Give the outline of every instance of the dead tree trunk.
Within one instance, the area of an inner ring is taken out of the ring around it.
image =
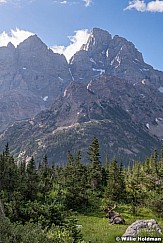
[[[2,220],[6,217],[5,216],[3,205],[1,199],[0,200],[0,217]]]

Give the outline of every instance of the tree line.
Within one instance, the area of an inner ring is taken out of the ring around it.
[[[124,168],[123,161],[117,161],[116,158],[102,162],[100,158],[100,146],[97,138],[94,138],[88,149],[88,160],[85,164],[81,162],[81,154],[79,150],[75,155],[69,151],[67,157],[67,164],[61,165],[49,164],[47,156],[44,157],[37,166],[33,156],[28,163],[24,160],[17,162],[10,153],[9,148],[7,144],[2,154],[0,154],[0,239],[4,242],[68,242],[84,242],[80,230],[76,227],[77,222],[74,216],[74,212],[85,212],[100,207],[104,207],[108,205],[124,203],[130,205],[131,209],[131,213],[136,214],[139,206],[146,206],[163,217],[163,147],[160,153],[156,150],[147,158],[142,162],[136,161]]]

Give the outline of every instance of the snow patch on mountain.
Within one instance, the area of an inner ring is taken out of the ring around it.
[[[109,48],[106,52],[106,56],[108,59],[109,55]]]
[[[48,100],[48,96],[46,96],[42,99],[45,101],[47,101]]]
[[[90,58],[90,60],[91,62],[96,64],[96,62],[92,59],[94,58]]]
[[[119,63],[114,67],[117,68],[119,67],[121,63],[121,60],[118,54],[111,62],[111,66],[112,65],[115,63]]]
[[[72,79],[74,82],[74,78],[70,69],[69,67],[69,71]]]
[[[67,95],[68,91],[66,88],[64,92],[64,97]]]
[[[88,83],[87,88],[87,90],[90,89],[91,83],[92,85],[92,80]]]
[[[58,79],[59,77],[59,80],[63,81],[63,80],[59,75]]]
[[[149,123],[146,123],[146,126],[149,130],[150,128]]]
[[[140,82],[144,85],[146,84],[146,79],[144,79]]]
[[[93,71],[100,72],[100,76],[101,75],[105,73],[105,70],[103,69],[98,69],[92,68]]]
[[[163,93],[163,87],[161,85],[161,88],[160,86],[158,90],[162,93]]]

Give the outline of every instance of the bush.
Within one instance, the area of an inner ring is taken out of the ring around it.
[[[6,218],[2,221],[1,219],[0,222],[0,240],[4,243],[11,243],[9,242],[16,243],[22,242],[25,243],[31,243],[46,242],[44,243],[49,242],[45,231],[43,230],[42,229],[40,225],[35,224],[31,222],[29,222],[24,225],[17,223],[12,224],[8,218]]]
[[[0,240],[4,243],[30,243],[39,243],[37,242],[44,243],[53,243],[51,242],[58,243],[79,243],[83,242],[82,240],[82,236],[80,231],[76,226],[77,220],[73,217],[71,217],[67,219],[66,218],[64,226],[59,226],[51,225],[53,226],[49,229],[42,229],[41,225],[32,222],[28,222],[24,225],[23,225],[19,223],[11,223],[9,219],[5,218],[4,220],[0,219]]]

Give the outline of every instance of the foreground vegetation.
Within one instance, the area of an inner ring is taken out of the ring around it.
[[[80,150],[75,156],[68,152],[67,163],[63,166],[49,164],[46,155],[37,167],[33,157],[27,162],[23,160],[16,162],[10,153],[7,144],[4,151],[0,156],[0,240],[5,243],[12,242],[34,243],[37,242],[75,243],[84,242],[115,242],[115,237],[124,234],[126,227],[137,219],[156,218],[162,225],[163,209],[163,148],[160,154],[155,150],[152,155],[143,162],[137,161],[127,167],[124,168],[123,163],[119,162],[115,159],[101,163],[99,151],[100,151],[98,140],[95,137],[88,149],[88,161],[81,163],[81,159]],[[103,210],[106,206],[115,204],[113,203],[118,203],[118,211],[126,218],[127,225],[109,225],[106,218]]]
[[[131,207],[130,205],[126,205],[122,204],[124,205],[119,205],[118,210],[119,213],[124,217],[126,221],[126,225],[118,225],[110,224],[107,218],[105,218],[103,213],[102,211],[98,211],[90,212],[85,214],[81,214],[77,215],[79,225],[81,225],[81,232],[83,235],[83,237],[86,242],[97,243],[113,243],[117,242],[115,237],[121,237],[124,233],[128,226],[130,225],[137,220],[144,219],[148,219],[148,220],[153,218],[158,222],[161,227],[163,227],[163,222],[162,218],[155,214],[150,210],[146,208],[140,207],[137,213],[137,215],[133,215],[131,212]],[[146,236],[152,236],[152,234],[150,233],[145,233]],[[154,237],[158,236],[154,231]]]

